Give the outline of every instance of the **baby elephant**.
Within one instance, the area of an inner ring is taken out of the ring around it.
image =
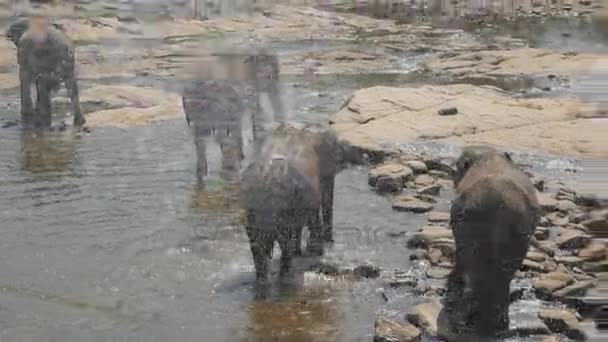
[[[6,35],[14,43],[18,50],[17,56],[19,67],[19,73],[21,93],[21,113],[24,123],[28,124],[33,121],[35,126],[51,126],[51,92],[58,90],[59,86],[63,82],[68,90],[71,103],[75,126],[81,126],[86,122],[80,110],[78,86],[75,74],[75,62],[74,49],[70,40],[66,35],[56,28],[50,26],[44,17],[33,17],[29,19],[21,19],[11,25]],[[35,109],[33,108],[31,96],[31,81],[35,81],[37,97]]]
[[[509,327],[508,309],[509,305],[509,286],[515,272],[521,267],[529,246],[530,237],[539,221],[540,213],[534,186],[528,177],[512,161],[509,155],[485,146],[466,147],[457,162],[457,168],[454,178],[457,196],[451,208],[451,224],[456,244],[455,266],[448,279],[448,292],[446,296],[444,309],[439,320],[440,333],[449,339],[459,341],[488,340]]]
[[[307,226],[310,232],[309,251],[314,254],[321,254],[327,238],[326,225],[322,224],[320,213],[321,208],[331,220],[333,201],[333,179],[337,165],[338,147],[332,132],[313,132],[302,129],[280,129],[269,134],[259,147],[254,162],[243,171],[241,179],[241,207],[246,210],[246,229],[250,242],[258,283],[263,282],[267,279],[268,265],[273,247],[274,241],[278,241],[282,253],[280,274],[285,275],[290,270],[291,258],[301,252],[301,236],[303,227]],[[332,179],[331,188],[323,182],[323,177]]]

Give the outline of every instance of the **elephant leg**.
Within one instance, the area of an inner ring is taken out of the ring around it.
[[[266,227],[258,227],[255,221],[255,215],[252,211],[247,213],[246,231],[249,239],[256,275],[256,283],[266,283],[268,276],[268,265],[271,257],[273,244],[273,236],[264,229]]]
[[[254,142],[261,141],[265,136],[265,124],[263,108],[262,108],[260,100],[260,93],[256,90],[256,91],[252,98],[251,114],[252,116],[251,120],[252,124],[252,133]]]
[[[221,168],[223,176],[227,181],[232,181],[237,179],[240,168],[241,154],[241,150],[239,145],[242,141],[239,134],[227,128],[225,132],[225,135],[217,136],[219,145],[221,150],[222,166]]]
[[[286,115],[278,85],[275,82],[270,88],[268,92],[268,96],[272,106],[273,114],[274,121],[283,124],[285,121],[285,115]]]
[[[291,269],[293,257],[295,253],[297,240],[296,231],[299,226],[298,212],[293,211],[283,216],[279,222],[280,227],[277,227],[278,241],[281,249],[280,270],[280,276],[284,277],[288,275]]]
[[[322,202],[321,207],[323,224],[322,233],[322,238],[324,242],[329,244],[333,243],[333,208],[334,196],[335,180],[334,176],[330,176],[321,180],[321,188]]]
[[[307,254],[315,256],[319,256],[323,255],[324,251],[324,245],[325,241],[323,231],[323,227],[321,223],[319,212],[318,208],[315,210],[309,210],[307,217],[307,223],[309,230],[309,240],[307,246]]]
[[[50,98],[51,94],[51,87],[49,83],[49,80],[44,77],[41,77],[36,80],[37,95],[36,112],[36,126],[41,127],[47,127],[51,126],[51,102]]]
[[[201,186],[204,182],[204,177],[208,175],[208,170],[206,152],[206,146],[205,141],[203,136],[195,136],[195,142],[197,157],[197,164],[196,168],[197,180]]]
[[[71,103],[73,119],[73,125],[77,127],[84,125],[86,121],[82,113],[80,108],[79,91],[77,81],[75,75],[71,71],[66,78],[66,87],[68,91]]]
[[[21,108],[21,113],[22,119],[25,124],[30,124],[32,120],[33,114],[33,107],[31,95],[31,87],[32,77],[31,72],[27,71],[25,67],[20,67],[19,77],[20,79],[20,86]]]

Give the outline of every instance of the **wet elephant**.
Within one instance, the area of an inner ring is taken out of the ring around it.
[[[516,167],[508,154],[483,146],[466,147],[457,162],[457,168],[454,178],[457,196],[451,208],[451,224],[456,244],[455,266],[448,278],[448,289],[443,309],[439,321],[440,334],[452,341],[486,341],[509,327],[508,311],[510,302],[509,287],[514,274],[521,266],[529,247],[530,237],[539,221],[540,213],[534,187],[528,176]]]
[[[250,109],[252,116],[253,140],[261,139],[265,134],[267,122],[263,116],[260,101],[261,94],[268,94],[271,103],[275,121],[284,122],[284,110],[278,86],[279,65],[277,57],[262,50],[255,53],[227,51],[204,56],[194,64],[192,73],[196,79],[185,86],[182,96],[184,111],[189,125],[194,127],[194,133],[197,150],[197,175],[201,184],[207,172],[207,165],[204,138],[215,135],[222,148],[222,161],[232,160],[232,166],[238,168],[240,164],[236,163],[235,156],[225,156],[229,152],[237,153],[240,161],[243,157],[242,123],[244,114]],[[228,144],[230,149],[223,148]]]
[[[197,179],[202,186],[204,177],[208,174],[206,139],[213,137],[220,146],[222,154],[222,171],[236,174],[240,168],[240,161],[243,157],[242,129],[241,122],[245,107],[242,94],[228,81],[196,81],[185,88],[182,98],[183,106],[187,122],[193,131],[197,154]]]
[[[333,182],[339,161],[340,149],[332,132],[325,131],[319,132],[303,129],[281,128],[270,133],[267,139],[260,143],[253,161],[243,172],[241,178],[241,207],[246,210],[246,229],[250,242],[256,273],[257,282],[262,283],[267,279],[268,267],[274,242],[278,241],[281,250],[280,275],[288,274],[293,256],[300,254],[302,229],[307,226],[310,232],[310,239],[307,245],[309,253],[317,255],[322,254],[324,245],[331,236],[331,218],[333,214]]]
[[[49,24],[45,18],[39,17],[32,17],[28,19],[20,19],[11,25],[6,35],[11,39],[17,48],[17,56],[19,67],[21,110],[22,119],[26,125],[33,124],[38,127],[47,127],[51,125],[51,96],[53,92],[58,90],[59,86],[64,83],[68,91],[70,99],[74,125],[81,126],[86,122],[80,109],[78,85],[75,73],[75,63],[74,48],[70,39],[62,32],[54,26]],[[31,90],[32,81],[35,83],[37,96],[35,108],[32,103]]]

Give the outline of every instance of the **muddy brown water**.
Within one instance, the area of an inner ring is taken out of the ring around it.
[[[407,307],[425,300],[408,289],[387,291],[382,280],[353,281],[305,272],[313,260],[302,258],[295,261],[297,273],[293,289],[275,286],[269,301],[253,301],[253,270],[248,243],[241,225],[241,213],[235,203],[236,193],[222,186],[217,174],[218,152],[212,153],[210,185],[205,192],[195,187],[195,155],[191,136],[183,119],[127,129],[97,128],[90,133],[50,132],[38,136],[24,135],[18,125],[0,130],[0,336],[3,341],[371,341],[374,319],[379,314],[401,319]],[[346,269],[369,262],[386,270],[413,271],[404,237],[393,237],[395,233],[414,231],[426,223],[425,215],[393,212],[388,199],[373,192],[367,184],[367,169],[354,165],[337,176],[335,201],[335,244],[322,260]],[[367,75],[330,75],[317,78],[314,84],[305,79],[289,78],[283,84],[293,122],[321,122],[338,109],[352,89],[374,85],[393,85],[418,82],[400,73],[370,71]],[[562,177],[564,169],[576,168],[577,162],[564,157],[518,154],[517,158],[537,172]],[[3,123],[18,119],[17,90],[4,91],[0,111]],[[511,310],[515,321],[525,325],[537,312],[540,302],[532,300],[522,301]],[[402,146],[403,151],[455,156],[459,149],[426,143]],[[144,77],[120,80],[125,83],[167,86],[168,81]],[[436,208],[447,211],[451,193],[445,190]],[[278,44],[278,50],[306,49],[310,46],[282,47]],[[403,58],[403,66],[412,60]]]

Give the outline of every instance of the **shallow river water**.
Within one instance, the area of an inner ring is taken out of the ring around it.
[[[52,132],[39,136],[22,135],[19,125],[0,130],[0,341],[360,341],[371,341],[376,313],[382,309],[387,315],[401,316],[407,307],[423,300],[406,291],[395,293],[388,305],[379,290],[381,280],[354,281],[324,277],[304,270],[315,260],[296,259],[298,274],[295,290],[275,288],[271,300],[260,302],[253,301],[253,266],[234,191],[213,185],[217,171],[212,172],[212,185],[205,192],[196,187],[194,145],[184,120],[173,120],[129,129],[97,128],[90,133]],[[335,244],[324,259],[344,269],[370,262],[388,271],[399,269],[407,271],[411,266],[404,238],[394,238],[394,233],[416,230],[427,222],[424,215],[393,212],[388,200],[372,191],[367,184],[366,167],[352,166],[338,175],[335,199]],[[364,76],[328,77],[314,87],[305,80],[290,80],[283,85],[290,103],[292,121],[319,122],[337,110],[351,90],[364,86],[402,83],[404,77],[395,73]],[[574,161],[548,156],[521,156],[545,173],[575,165]],[[18,118],[17,89],[3,92],[1,115],[5,121]],[[457,150],[445,146],[413,145],[403,149],[426,150],[453,155]],[[450,191],[446,191],[436,209],[448,210]],[[220,156],[211,154],[213,170]]]

